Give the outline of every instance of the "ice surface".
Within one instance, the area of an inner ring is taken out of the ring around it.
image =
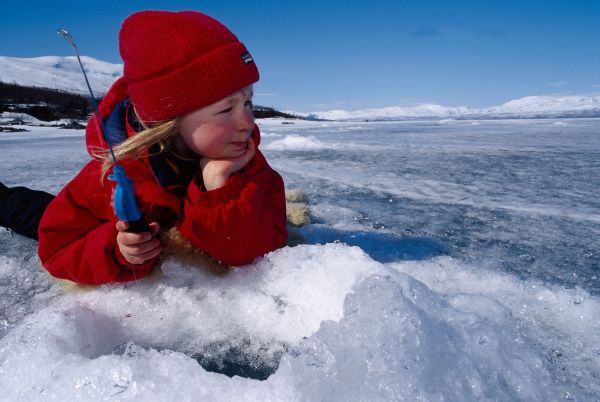
[[[514,311],[503,303],[495,289],[458,301],[456,295],[452,304],[409,276],[389,274],[373,275],[355,287],[355,292],[346,299],[344,318],[339,323],[325,322],[317,334],[289,351],[284,360],[296,373],[296,386],[305,391],[304,398],[315,400],[552,400],[575,396],[582,399],[598,394],[597,379],[588,370],[598,373],[597,350],[587,351],[585,341],[574,347],[563,348],[564,344],[555,344],[557,340],[523,336],[521,326],[532,327],[529,317],[513,317]],[[585,316],[580,321],[598,318],[596,299],[588,308],[581,308],[576,312]],[[565,387],[557,383],[572,375],[581,382]],[[535,299],[521,293],[518,302],[536,304]],[[586,336],[593,346],[598,344],[598,332]],[[548,308],[547,313],[557,312]]]
[[[321,150],[268,150],[270,138],[265,140],[270,163],[283,174],[289,187],[303,187],[314,201],[315,222],[339,229],[392,232],[397,237],[411,236],[432,238],[447,246],[453,256],[524,277],[532,277],[570,286],[578,285],[596,294],[600,292],[598,244],[600,233],[600,204],[598,200],[600,147],[598,135],[599,119],[563,119],[564,125],[555,125],[556,120],[479,121],[477,126],[463,120],[440,126],[437,122],[367,123],[328,123],[307,125],[301,132],[304,136],[317,138],[325,147]],[[268,130],[292,136],[290,129],[270,124]],[[345,142],[353,145],[345,147],[337,146]]]
[[[459,261],[448,258],[439,258],[423,263],[406,262],[389,264],[399,271],[406,273],[425,284],[433,291],[438,292],[454,308],[493,321],[503,316],[506,320],[502,330],[513,331],[514,341],[525,345],[540,357],[544,368],[555,382],[563,381],[576,385],[581,389],[574,394],[566,391],[560,395],[564,399],[587,400],[597,400],[600,395],[600,305],[600,299],[579,288],[567,289],[561,286],[549,286],[535,280],[521,281],[512,275],[494,273],[479,269],[466,269]],[[556,399],[549,396],[547,400]]]
[[[38,265],[35,242],[0,229],[0,400],[259,400],[264,401],[513,400],[600,400],[600,311],[599,286],[597,173],[600,148],[598,120],[553,120],[488,122],[350,123],[299,122],[289,126],[273,120],[264,123],[263,148],[271,164],[281,172],[289,187],[301,188],[309,195],[314,223],[297,231],[305,244],[276,251],[224,276],[171,258],[164,261],[161,273],[137,283],[73,290],[48,277]],[[54,192],[70,179],[86,160],[82,132],[30,126],[31,133],[0,133],[2,180],[10,185],[22,184]],[[302,137],[294,147],[269,146],[292,136]],[[316,141],[324,146],[301,148]]]

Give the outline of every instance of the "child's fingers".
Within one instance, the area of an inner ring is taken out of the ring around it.
[[[142,264],[151,259],[159,255],[162,250],[160,246],[159,247],[153,248],[145,252],[137,254],[124,255],[128,262],[132,264]]]
[[[241,166],[240,168],[244,167],[254,156],[256,152],[256,146],[254,140],[250,137],[248,140],[246,151],[240,158]]]
[[[160,229],[159,223],[153,222],[149,225],[152,233],[148,232],[137,233],[127,232],[129,226],[128,222],[122,221],[118,221],[116,225],[116,229],[120,233],[117,235],[122,244],[128,245],[132,245],[148,241],[154,237]]]
[[[149,251],[160,247],[160,241],[157,239],[152,239],[149,241],[130,245],[122,244],[122,248],[127,254],[135,256],[143,254]]]
[[[123,257],[131,264],[141,264],[159,255],[162,250],[160,242],[155,236],[158,232],[160,228],[159,223],[153,222],[149,225],[152,233],[147,232],[143,233],[131,233],[126,231],[129,227],[128,223],[123,221],[117,221],[116,226],[118,231],[117,238],[117,243]]]
[[[252,144],[248,146],[248,150],[246,154],[246,162],[244,165],[248,163],[254,156],[256,152],[256,147],[252,141]]]
[[[158,233],[160,229],[160,225],[156,222],[153,222],[149,224],[149,226],[152,232],[152,236],[154,236]]]
[[[127,261],[133,264],[139,264],[143,263],[152,258],[160,254],[162,250],[159,239],[153,239],[146,242],[140,243],[133,245],[128,245],[120,244],[120,251]]]
[[[123,221],[119,220],[118,222],[117,220],[116,227],[117,231],[122,232],[126,232],[126,231],[129,227],[129,226],[128,222]]]
[[[119,220],[116,224],[116,228],[118,232],[117,237],[117,242],[121,250],[124,255],[131,252],[128,248],[150,240],[152,237],[150,233],[131,233],[126,231],[129,227],[128,222],[123,221]]]
[[[248,143],[246,155],[249,156],[248,161],[253,157],[256,151],[256,146],[254,141],[251,137],[248,139]]]
[[[117,239],[120,244],[124,246],[133,246],[150,241],[152,239],[152,235],[148,232],[141,233],[119,232],[117,236]]]

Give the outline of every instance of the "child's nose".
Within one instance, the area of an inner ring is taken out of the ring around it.
[[[245,107],[242,113],[239,114],[238,121],[237,120],[238,131],[242,131],[245,132],[250,130],[254,125],[254,118],[251,109],[247,107]]]

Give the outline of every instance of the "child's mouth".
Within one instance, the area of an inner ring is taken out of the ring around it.
[[[247,147],[247,141],[237,141],[235,142],[231,142],[230,144],[237,150],[245,150]]]

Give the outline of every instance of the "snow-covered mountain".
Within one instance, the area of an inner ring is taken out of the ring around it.
[[[572,117],[600,117],[600,95],[559,95],[529,96],[509,101],[501,105],[487,108],[451,107],[428,103],[411,106],[393,106],[376,109],[319,111],[308,113],[288,112],[294,115],[311,119],[340,120],[409,120],[432,119],[475,119],[498,118]],[[68,57],[50,56],[31,58],[17,58],[0,56],[0,82],[28,87],[50,88],[72,93],[88,94],[76,58],[72,56]],[[116,79],[122,75],[123,65],[105,62],[83,55],[82,60],[96,96],[105,93]]]
[[[512,100],[501,105],[487,108],[450,107],[433,104],[423,104],[415,106],[394,106],[377,109],[366,109],[350,111],[342,110],[319,111],[301,115],[308,118],[330,120],[406,120],[429,119],[487,119],[510,118],[557,117],[600,117],[600,95],[547,95],[543,96],[527,96],[523,98]]]
[[[393,106],[377,109],[366,109],[350,111],[342,110],[319,111],[310,113],[304,116],[311,118],[330,120],[391,120],[441,118],[456,118],[473,113],[475,110],[465,107],[449,107],[433,104],[420,104],[422,105],[404,107],[402,106]]]
[[[0,82],[28,87],[49,88],[72,93],[87,94],[87,89],[77,59],[73,56],[66,57],[52,56],[29,58],[19,58],[0,56]],[[95,94],[99,95],[107,92],[110,86],[122,74],[123,64],[113,64],[95,59],[87,56],[82,56],[81,59]]]
[[[558,115],[567,114],[582,115],[591,114],[600,115],[600,95],[565,95],[563,96],[529,96],[507,102],[500,106],[484,109],[480,112],[491,115],[500,115],[507,114],[528,116],[531,115]]]
[[[600,117],[600,95],[547,95],[545,96],[529,96],[507,102],[502,105],[486,108],[450,107],[434,104],[422,104],[415,106],[395,106],[376,109],[367,109],[350,111],[342,110],[319,111],[306,114],[296,113],[308,118],[331,120],[405,120],[428,119],[468,119],[497,118],[524,118],[547,117]]]

